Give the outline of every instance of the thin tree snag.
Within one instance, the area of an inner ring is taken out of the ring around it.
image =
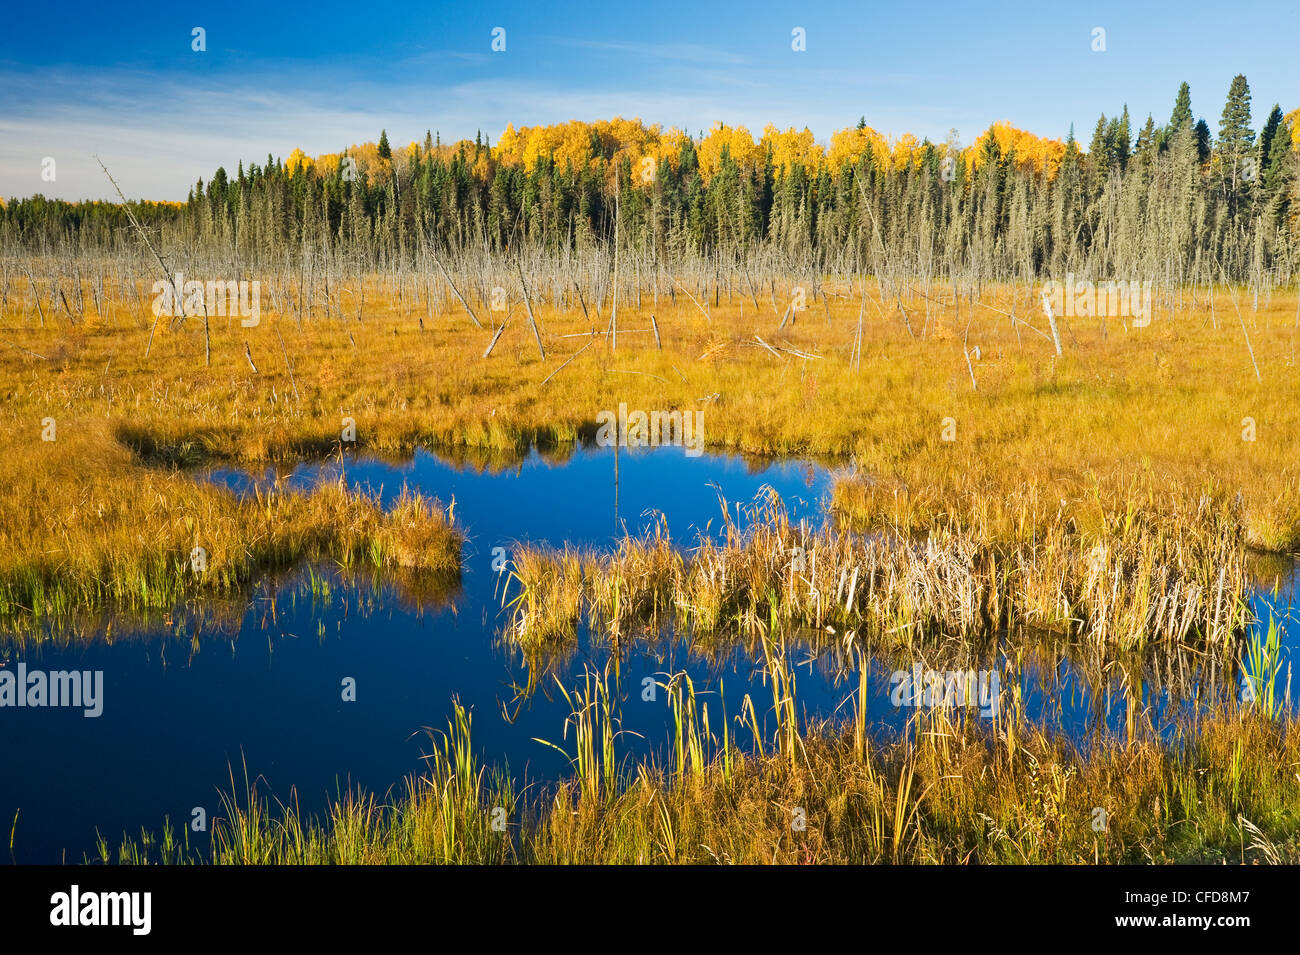
[[[174,279],[161,254],[155,247],[145,231],[136,218],[119,186],[97,155],[94,157],[122,200],[123,207],[129,219],[153,255],[163,273],[163,279],[174,291],[173,299],[179,314],[178,321],[183,321],[185,317],[182,289],[174,287]],[[155,317],[146,346],[145,358],[149,357],[155,333],[161,313]],[[208,339],[207,323],[205,321],[205,349],[210,367],[210,343]]]
[[[793,299],[787,308],[782,318],[778,327],[778,330],[783,330],[786,324],[793,312],[794,306]]]
[[[1058,357],[1062,355],[1062,351],[1057,324],[1045,289],[1041,294],[1044,309],[1048,318],[1056,354]]]
[[[690,291],[683,286],[669,273],[668,277],[673,284],[687,295],[709,322],[711,325],[711,316],[707,309],[703,306],[700,303]]]
[[[748,270],[742,266],[745,278],[756,313],[759,311],[759,307],[756,296],[756,291]]]
[[[123,208],[132,224],[139,233],[144,242],[154,256],[163,274],[165,280],[171,282],[172,276],[162,256],[149,238],[147,234],[134,215],[125,197],[116,181],[96,154],[94,157],[122,200]],[[178,300],[177,306],[181,313],[180,317],[184,318],[183,302]],[[180,290],[176,290],[179,297]]]
[[[963,352],[967,365],[972,384],[972,390],[978,390],[978,387],[970,356],[970,350],[968,342],[970,325],[974,315],[973,308],[966,324],[963,336]]]
[[[594,336],[585,344],[546,377],[540,384],[544,385],[559,372],[589,347],[594,340]]]
[[[287,354],[287,350],[285,346],[277,325],[275,329],[282,353],[282,356],[292,384],[296,400],[301,401],[299,392],[297,387],[292,365]]]
[[[1262,384],[1262,377],[1256,360],[1254,355],[1253,348],[1238,302],[1235,290],[1230,284],[1227,284],[1227,278],[1224,274],[1225,285],[1228,287],[1234,307],[1239,319],[1250,357],[1258,383]]]
[[[591,327],[591,331],[594,335],[594,321],[591,320],[581,288],[575,279],[574,287],[577,292],[580,304],[585,318]]]
[[[8,341],[4,339],[0,339],[0,344],[6,345],[26,354],[42,360],[50,360],[45,356]]]
[[[908,313],[902,304],[900,295],[898,295],[896,289],[896,304],[899,311],[903,317],[904,323],[908,331],[910,336],[915,337]]]
[[[490,356],[498,341],[505,329],[507,323],[503,322],[501,326],[496,331],[482,357],[485,359]]]
[[[860,359],[864,328],[864,317],[866,300],[864,287],[861,301],[855,337],[850,357],[850,364],[854,371],[860,371]]]
[[[211,367],[210,321],[205,296],[203,303],[204,327],[205,363],[207,367]]]
[[[44,328],[46,323],[43,307],[41,304],[39,291],[30,268],[26,268],[26,270],[32,290],[34,299],[40,318],[41,327]]]
[[[67,298],[66,294],[60,285],[58,289],[61,301],[70,324],[76,326],[76,317]]]
[[[610,328],[612,333],[611,344],[611,351],[616,351],[617,343],[617,317],[619,266],[619,230],[621,216],[620,191],[615,196],[616,212],[614,242],[613,287],[613,291]]]
[[[467,301],[457,287],[450,274],[440,259],[436,254],[431,252],[432,257],[442,273],[452,291],[467,313],[472,322],[479,328],[484,328]]]
[[[546,355],[535,318],[531,307],[529,293],[520,262],[516,259],[516,267],[523,293],[523,298],[530,325],[534,335],[541,359],[545,360]]]
[[[755,342],[764,348],[780,361],[784,361],[778,352],[767,343],[759,336],[755,333]]]

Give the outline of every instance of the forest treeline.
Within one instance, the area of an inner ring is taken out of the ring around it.
[[[1148,118],[1136,131],[1127,110],[1099,118],[1085,151],[1072,130],[1065,140],[1043,139],[999,122],[963,148],[954,132],[942,143],[906,136],[892,143],[861,121],[820,146],[809,131],[767,129],[757,140],[744,128],[719,124],[700,136],[623,119],[506,130],[494,146],[482,139],[445,144],[432,133],[405,148],[392,149],[384,132],[378,142],[311,159],[299,151],[197,182],[185,203],[131,203],[138,219],[170,250],[231,261],[244,270],[323,253],[358,267],[384,268],[420,260],[431,251],[510,253],[521,248],[552,251],[618,248],[640,267],[657,269],[694,258],[735,265],[757,257],[792,270],[856,271],[888,268],[928,276],[973,272],[985,278],[1022,280],[1064,273],[1173,282],[1223,279],[1287,284],[1300,272],[1300,108],[1287,115],[1276,105],[1256,132],[1246,77],[1235,77],[1216,130],[1194,117],[1188,85],[1182,83],[1167,123]],[[69,203],[36,196],[12,201],[0,211],[0,236],[6,248],[35,252],[112,250],[138,243],[121,204]]]

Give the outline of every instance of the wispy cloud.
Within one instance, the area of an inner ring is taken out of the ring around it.
[[[1132,117],[1167,117],[1180,80],[1192,83],[1194,110],[1213,121],[1232,75],[1248,68],[1258,113],[1275,100],[1292,109],[1300,99],[1287,30],[1257,28],[1294,19],[1276,0],[1243,0],[1251,10],[1209,32],[1202,25],[1220,11],[1206,0],[1192,0],[1182,19],[1158,16],[1132,5],[1098,8],[1097,18],[1039,4],[1026,16],[943,0],[922,7],[841,2],[798,9],[748,0],[736,10],[689,0],[657,0],[651,5],[607,5],[598,12],[561,0],[547,7],[504,0],[487,12],[469,7],[411,7],[399,16],[303,19],[296,8],[239,1],[212,13],[206,53],[190,51],[190,13],[150,14],[71,0],[65,5],[19,4],[0,33],[0,194],[86,198],[112,195],[90,154],[104,155],[131,195],[182,199],[192,183],[217,168],[301,149],[315,154],[374,139],[383,127],[394,144],[421,138],[428,128],[448,139],[499,134],[503,127],[623,116],[699,132],[720,120],[759,131],[767,124],[810,129],[822,140],[861,117],[886,135],[914,134],[942,140],[954,126],[967,143],[994,120],[1004,119],[1040,134],[1061,136],[1073,121],[1077,132],[1128,104]],[[1104,21],[1112,45],[1104,55],[1090,50],[1091,26]],[[493,53],[490,33],[497,23],[508,25],[508,51]],[[795,53],[789,42],[796,22],[807,27],[807,50]],[[39,179],[45,155],[59,162],[56,182]],[[31,43],[30,36],[59,35],[58,44]]]
[[[232,172],[239,160],[263,162],[268,154],[284,157],[296,147],[316,155],[374,139],[384,127],[395,144],[421,139],[427,129],[438,130],[446,141],[475,135],[478,130],[495,139],[509,122],[519,126],[623,116],[697,132],[722,121],[759,131],[766,125],[809,127],[822,140],[861,117],[886,134],[909,132],[941,139],[953,125],[968,133],[996,118],[955,110],[942,79],[930,74],[837,70],[810,60],[754,61],[705,45],[535,37],[552,51],[584,47],[638,64],[580,75],[538,68],[532,57],[521,66],[485,54],[413,49],[403,59],[382,64],[358,60],[330,65],[292,59],[216,71],[184,70],[158,71],[138,64],[95,69],[72,67],[15,68],[0,65],[0,195],[25,196],[38,192],[67,199],[110,198],[114,192],[91,155],[101,156],[130,197],[183,199],[193,183],[221,166]],[[55,158],[58,178],[50,183],[41,178],[43,158]],[[915,92],[932,89],[934,103],[919,102]]]

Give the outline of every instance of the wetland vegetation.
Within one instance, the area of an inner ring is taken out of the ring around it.
[[[373,686],[408,732],[429,725],[419,768],[319,800],[220,749],[231,767],[210,831],[148,817],[82,853],[103,862],[1300,862],[1300,771],[1290,684],[1290,599],[1300,538],[1300,413],[1296,115],[1271,114],[1262,140],[1239,122],[1240,77],[1215,140],[1202,138],[1182,94],[1167,127],[1103,118],[1089,150],[996,125],[972,145],[887,142],[862,125],[822,148],[798,135],[719,128],[699,139],[628,122],[508,131],[497,143],[354,148],[349,180],[337,155],[220,172],[178,206],[10,202],[0,214],[0,429],[0,663],[71,653],[165,654],[173,634],[189,637],[189,665],[222,642],[295,658],[322,698],[367,653],[389,667]],[[996,673],[992,711],[931,701],[909,712],[885,709],[890,673]],[[1143,311],[1054,307],[1046,286],[1065,279],[1100,284],[1116,276],[1148,283]],[[690,423],[694,447],[621,448],[608,429],[626,407]],[[474,681],[421,696],[390,652],[430,670],[475,659]],[[168,286],[175,271],[259,286],[257,299]],[[483,746],[484,723],[500,720],[530,734],[531,751]],[[1252,156],[1264,174],[1245,183],[1224,171]],[[801,472],[812,501],[793,514]]]

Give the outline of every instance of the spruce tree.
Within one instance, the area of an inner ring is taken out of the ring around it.
[[[1156,154],[1160,146],[1160,133],[1155,126],[1153,118],[1150,113],[1145,123],[1139,132],[1135,150],[1135,156],[1148,166],[1154,162]]]
[[[1183,82],[1180,86],[1172,113],[1169,126],[1170,134],[1174,133],[1186,123],[1192,123],[1192,113],[1190,99],[1190,88],[1187,82]]]
[[[1215,148],[1217,182],[1229,204],[1229,213],[1234,215],[1258,176],[1258,170],[1254,153],[1255,135],[1250,125],[1250,94],[1245,75],[1238,74],[1232,81],[1219,126],[1219,133]]]
[[[1104,113],[1098,119],[1089,147],[1086,162],[1087,175],[1086,179],[1090,196],[1094,199],[1100,194],[1109,171],[1110,159],[1110,145],[1108,133],[1112,130]]]
[[[1118,161],[1121,168],[1125,167],[1131,154],[1131,123],[1128,109],[1125,103],[1120,119],[1116,121],[1114,145],[1114,156]]]
[[[1245,155],[1254,143],[1254,133],[1251,127],[1250,92],[1245,75],[1238,74],[1232,81],[1219,126],[1218,147],[1221,153],[1228,152],[1238,155]]]
[[[1270,141],[1269,152],[1263,163],[1262,198],[1266,213],[1277,226],[1285,225],[1291,205],[1290,196],[1300,157],[1291,147],[1291,129],[1283,117],[1274,130]]]
[[[1259,146],[1260,168],[1265,171],[1270,159],[1271,146],[1280,126],[1284,125],[1284,117],[1279,105],[1275,104],[1270,113],[1260,135]]]
[[[1211,131],[1206,121],[1203,118],[1197,121],[1194,132],[1198,159],[1201,164],[1205,164],[1211,157]]]

